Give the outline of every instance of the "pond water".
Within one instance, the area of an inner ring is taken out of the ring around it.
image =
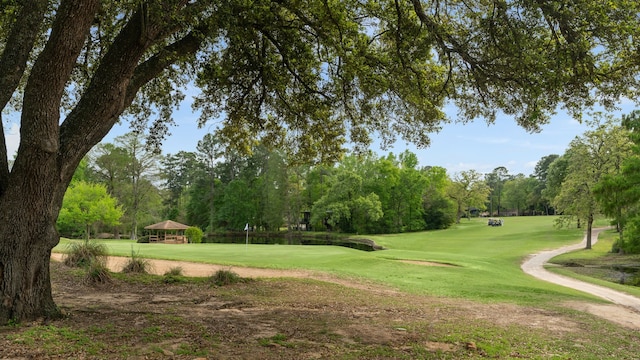
[[[267,244],[290,245],[323,245],[342,246],[352,248],[359,250],[368,251],[382,250],[382,248],[375,244],[373,241],[365,239],[345,239],[333,238],[303,237],[299,236],[293,237],[268,237],[248,236],[248,243],[251,244]],[[210,236],[203,238],[203,243],[226,243],[245,244],[247,241],[247,237],[235,236]]]

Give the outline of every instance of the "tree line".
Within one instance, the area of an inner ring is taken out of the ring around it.
[[[93,232],[108,232],[117,237],[124,236],[135,238],[145,225],[164,219],[170,219],[199,227],[209,233],[242,230],[248,222],[252,229],[262,231],[297,230],[336,231],[354,233],[385,233],[447,228],[456,220],[454,204],[449,195],[452,181],[442,167],[419,168],[416,155],[407,151],[397,156],[391,153],[381,158],[371,152],[360,155],[347,155],[334,165],[309,165],[296,163],[287,158],[283,151],[271,150],[259,145],[252,148],[250,154],[242,154],[224,149],[211,133],[198,142],[195,152],[182,151],[164,156],[145,146],[145,137],[132,132],[116,138],[113,143],[102,143],[92,150],[79,167],[63,202],[63,209],[78,207],[65,200],[74,198],[89,183],[102,187],[109,196],[117,200],[123,214],[119,221],[93,221]],[[58,229],[67,236],[86,235],[87,225],[84,221],[67,221],[69,212],[65,209],[58,221]]]
[[[547,182],[549,167],[560,156],[550,155],[538,161],[534,175],[511,175],[505,167],[499,167],[486,174],[471,170],[450,175],[445,168],[434,166],[419,166],[417,156],[409,151],[381,156],[371,152],[345,155],[336,164],[300,164],[289,159],[284,151],[272,150],[260,145],[254,146],[248,154],[234,152],[223,147],[213,134],[207,134],[198,143],[194,152],[181,151],[175,154],[160,155],[147,145],[142,135],[132,132],[116,138],[113,143],[100,143],[82,162],[68,191],[58,223],[59,230],[66,236],[80,236],[92,231],[109,233],[118,238],[122,236],[137,238],[144,226],[167,218],[198,227],[210,234],[242,230],[247,223],[256,231],[304,230],[333,231],[352,233],[394,233],[447,228],[465,217],[480,216],[542,215],[554,213]],[[115,211],[95,210],[112,217],[99,219],[72,211],[81,206],[68,200],[78,197],[77,193],[84,190],[88,183],[101,186],[108,195],[117,201],[122,216],[114,221]],[[92,219],[93,231],[85,218]]]

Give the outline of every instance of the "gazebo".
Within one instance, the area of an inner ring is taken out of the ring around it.
[[[189,226],[170,220],[165,221],[147,226],[144,229],[153,231],[153,235],[149,235],[149,242],[179,243],[186,243],[187,239],[184,233]]]

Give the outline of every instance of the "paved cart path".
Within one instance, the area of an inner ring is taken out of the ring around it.
[[[615,305],[572,304],[575,307],[606,318],[610,320],[629,327],[640,329],[640,298],[631,295],[623,292],[585,282],[572,278],[556,274],[546,270],[544,266],[550,259],[558,255],[586,247],[586,234],[584,239],[579,243],[562,247],[557,249],[545,251],[532,255],[525,260],[521,266],[524,272],[542,280],[588,293],[609,301]],[[608,228],[598,228],[592,230],[592,245],[597,242],[599,233]]]

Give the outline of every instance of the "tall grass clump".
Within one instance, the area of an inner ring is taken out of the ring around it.
[[[102,243],[87,240],[80,242],[73,242],[68,244],[68,250],[63,262],[66,265],[70,267],[81,267],[88,268],[95,262],[106,264],[106,258],[108,255],[108,251],[107,246]]]
[[[150,266],[148,260],[140,257],[138,252],[134,251],[132,246],[131,252],[131,256],[125,265],[122,270],[123,273],[130,273],[147,274]]]
[[[87,268],[86,267],[87,272],[85,276],[85,283],[95,285],[108,284],[112,282],[111,272],[109,270],[104,261],[102,261],[99,259],[95,259],[90,262]]]
[[[164,276],[183,276],[183,268],[179,266],[177,266],[171,268],[164,273]]]
[[[210,277],[210,281],[217,286],[224,286],[233,284],[241,282],[242,278],[236,273],[230,270],[218,270]]]
[[[168,284],[171,283],[175,283],[182,282],[184,281],[183,274],[183,268],[179,266],[176,266],[171,268],[163,274],[163,282]]]

